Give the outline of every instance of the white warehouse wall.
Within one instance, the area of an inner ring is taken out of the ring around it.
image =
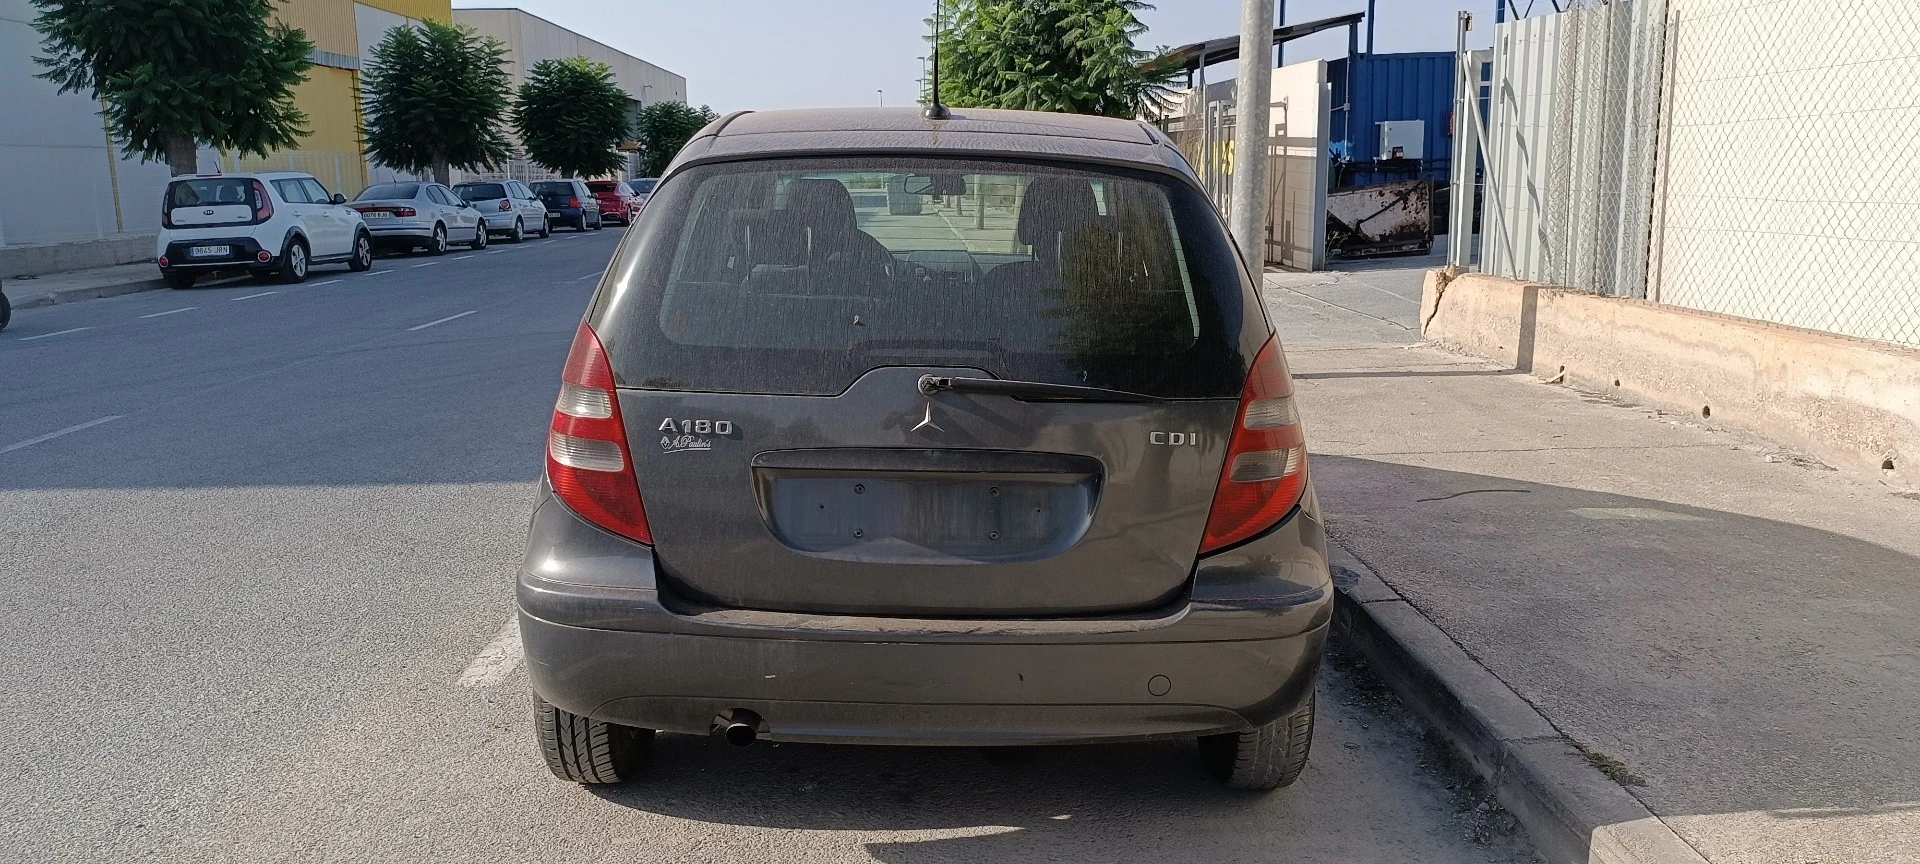
[[[32,59],[41,53],[41,38],[31,25],[37,14],[28,0],[0,0],[0,119],[0,206],[0,247],[93,240],[124,234],[152,233],[158,230],[159,204],[169,173],[164,163],[118,158],[118,144],[110,144],[98,103],[79,93],[58,94],[56,84],[34,77],[44,70]]]

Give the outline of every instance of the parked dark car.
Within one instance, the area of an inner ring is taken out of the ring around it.
[[[1306,763],[1313,731],[1315,684],[1333,604],[1325,541],[1290,374],[1255,285],[1187,162],[1164,135],[1139,122],[1059,114],[960,109],[936,124],[912,109],[840,109],[739,114],[689,142],[666,173],[574,335],[548,437],[546,471],[517,587],[541,750],[555,776],[589,784],[635,778],[656,730],[754,740],[911,745],[1027,745],[1197,737],[1203,763],[1232,787],[1268,789],[1292,783]],[[931,207],[896,216],[882,193],[856,206],[850,186],[928,199],[979,190],[1016,217],[975,224]]]
[[[608,180],[588,181],[587,186],[594,195],[599,204],[603,218],[612,219],[623,225],[630,225],[634,217],[638,215],[643,201],[625,181]]]
[[[0,331],[3,331],[10,322],[11,312],[11,305],[4,292],[4,285],[0,283]]]
[[[528,184],[545,206],[555,224],[572,225],[576,231],[599,230],[604,227],[599,201],[581,180],[537,180]]]

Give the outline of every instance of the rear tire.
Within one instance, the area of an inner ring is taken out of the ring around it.
[[[298,284],[304,282],[307,277],[310,267],[307,248],[303,240],[295,239],[288,244],[281,257],[281,264],[276,274],[278,281],[284,284]]]
[[[546,239],[551,237],[553,233],[553,226],[550,214],[543,216],[542,225],[538,235],[541,239]]]
[[[364,232],[360,232],[355,239],[352,253],[348,262],[349,270],[355,272],[364,272],[372,268],[374,260],[374,254],[370,236]]]
[[[1293,712],[1265,725],[1242,732],[1199,737],[1200,753],[1209,770],[1230,788],[1253,790],[1268,790],[1288,786],[1294,782],[1307,764],[1314,724],[1315,698],[1311,690],[1304,703]]]
[[[526,238],[526,234],[523,220],[517,218],[508,237],[508,242],[515,244],[519,244],[524,242]]]
[[[534,700],[537,737],[548,767],[560,779],[583,784],[611,784],[627,782],[637,777],[653,742],[655,731],[610,724],[579,716],[553,706],[535,695]]]
[[[10,302],[6,297],[3,292],[0,292],[0,331],[3,331],[10,322],[11,312]]]
[[[450,246],[447,228],[442,224],[436,224],[427,247],[428,254],[438,256],[446,254]]]
[[[605,221],[604,216],[596,216],[593,223],[593,230],[598,231],[603,230],[605,226]]]
[[[164,279],[170,288],[176,290],[184,290],[192,288],[197,280],[195,274],[187,273],[170,273],[164,275]]]
[[[485,249],[488,244],[489,236],[484,220],[476,226],[474,239],[469,245],[470,250],[479,251]]]

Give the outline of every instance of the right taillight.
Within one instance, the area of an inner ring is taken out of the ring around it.
[[[510,199],[502,199],[498,206],[498,211],[503,212],[508,212],[512,210],[512,204]]]
[[[1296,506],[1305,488],[1307,456],[1303,431],[1293,401],[1291,377],[1277,342],[1270,338],[1257,354],[1243,390],[1239,411],[1202,539],[1201,554],[1217,551],[1254,537],[1283,519]]]
[[[255,198],[254,209],[254,222],[263,223],[271,219],[274,213],[272,201],[264,184],[259,180],[252,180]]]
[[[574,512],[602,528],[641,543],[653,543],[627,442],[608,358],[594,331],[584,321],[576,332],[563,374],[563,382],[552,420],[547,448],[547,478],[556,495]]]

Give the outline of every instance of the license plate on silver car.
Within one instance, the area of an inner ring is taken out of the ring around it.
[[[189,257],[225,257],[231,255],[231,247],[227,245],[213,245],[211,246],[199,246],[191,247],[188,251]]]

